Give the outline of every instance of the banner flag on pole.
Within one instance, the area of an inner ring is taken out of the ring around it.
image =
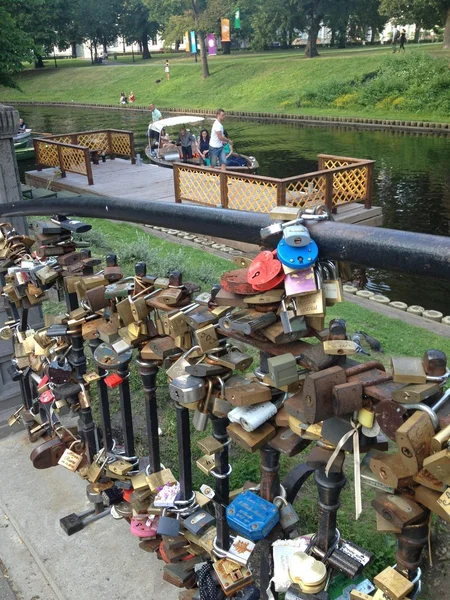
[[[234,27],[235,29],[239,29],[241,28],[240,19],[240,9],[237,9],[235,13],[235,18]]]
[[[196,35],[195,31],[191,31],[190,34],[190,40],[191,52],[192,54],[196,54],[197,52],[197,48]]]
[[[190,45],[189,36],[189,32],[185,32],[184,37],[185,51],[188,53],[190,53]]]
[[[224,42],[230,42],[230,23],[229,19],[222,18],[221,21],[221,41]]]
[[[209,33],[211,34],[207,34],[207,42],[208,54],[212,56],[217,54],[217,49],[216,44],[215,37],[213,33]]]

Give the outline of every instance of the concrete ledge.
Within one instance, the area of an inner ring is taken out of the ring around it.
[[[450,338],[450,327],[446,325],[428,320],[424,318],[391,307],[387,305],[379,304],[375,302],[350,294],[344,292],[344,297],[345,301],[351,302],[373,312],[380,313],[387,317],[399,320],[408,324],[414,326],[433,332],[445,338]]]

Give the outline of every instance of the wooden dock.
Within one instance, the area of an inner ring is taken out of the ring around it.
[[[56,191],[67,191],[81,195],[88,194],[128,199],[145,202],[157,201],[162,202],[175,202],[174,178],[172,169],[147,164],[133,165],[127,160],[116,158],[97,165],[92,164],[93,185],[89,185],[86,176],[74,173],[67,172],[64,178],[60,177],[58,169],[52,168],[45,168],[41,171],[34,170],[26,173],[26,184],[39,188],[44,188]],[[357,202],[339,206],[335,215],[336,221],[365,225],[378,226],[382,224],[382,211],[381,207],[364,208],[363,204]]]

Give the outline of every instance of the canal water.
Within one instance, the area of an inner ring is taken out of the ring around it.
[[[256,156],[260,165],[259,174],[276,177],[286,177],[317,170],[317,154],[324,153],[376,160],[373,203],[383,207],[384,227],[449,236],[450,230],[450,138],[377,131],[359,131],[343,128],[309,127],[298,124],[263,124],[246,121],[229,120],[225,126],[238,152]],[[28,126],[40,132],[64,133],[109,128],[134,130],[136,151],[144,157],[149,114],[112,110],[29,107],[22,107],[20,111]],[[388,295],[391,299],[421,305],[428,309],[440,310],[446,315],[450,314],[450,282],[446,282],[412,278],[380,270],[368,269],[369,289]],[[19,165],[23,181],[25,170],[34,169],[34,161],[21,161]]]

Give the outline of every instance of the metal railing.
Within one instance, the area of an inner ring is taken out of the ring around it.
[[[37,169],[39,171],[46,167],[60,168],[62,178],[66,176],[66,172],[84,175],[88,178],[89,186],[94,184],[91,163],[91,154],[108,155],[111,160],[117,157],[130,158],[133,165],[135,163],[134,134],[130,131],[110,129],[57,135],[42,138],[37,138],[33,140],[35,152]]]
[[[363,202],[366,209],[371,208],[372,204],[373,172],[375,161],[329,155],[318,155],[319,171],[282,179],[230,171],[220,171],[216,169],[180,163],[174,163],[174,183],[176,204],[187,201],[210,206],[260,212],[269,212],[274,206],[289,206],[304,208],[320,203],[326,205],[330,211],[336,212],[338,206],[355,202]]]

